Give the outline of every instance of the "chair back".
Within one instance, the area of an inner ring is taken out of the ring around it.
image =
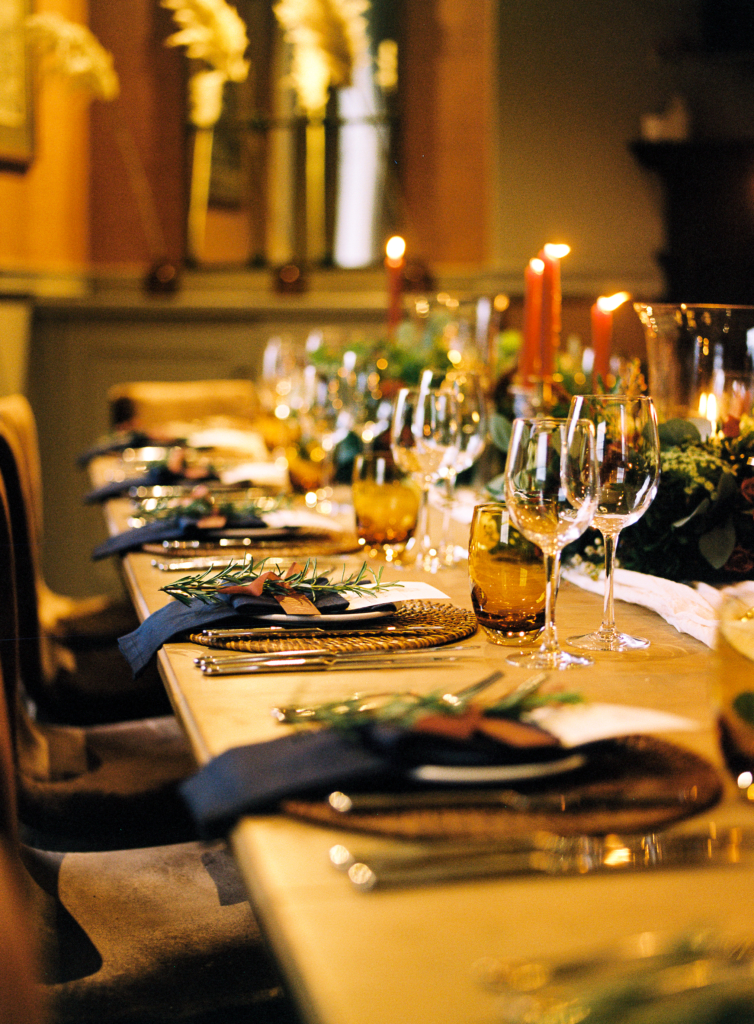
[[[38,591],[39,569],[35,541],[35,527],[29,492],[24,484],[23,457],[17,435],[0,415],[0,475],[3,485],[13,551],[14,576],[0,578],[0,599],[15,601],[17,619],[19,667],[24,686],[31,699],[37,699],[42,695],[43,679],[42,633],[38,614]]]
[[[10,521],[4,486],[0,476],[0,683],[0,783],[0,834],[17,844],[17,817],[15,771],[15,707],[17,696],[17,675],[18,671],[16,611],[13,591],[14,563]]]
[[[0,418],[15,434],[18,443],[19,469],[25,494],[32,514],[34,528],[32,538],[37,550],[37,560],[41,565],[41,548],[43,533],[43,491],[41,462],[38,435],[34,413],[28,400],[21,393],[7,396],[0,396]]]

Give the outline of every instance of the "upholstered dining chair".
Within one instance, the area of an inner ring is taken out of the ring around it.
[[[196,836],[188,815],[176,791],[177,784],[194,769],[194,761],[182,731],[173,715],[87,727],[63,726],[41,723],[30,714],[27,693],[39,686],[39,635],[33,562],[24,515],[12,515],[22,504],[13,437],[0,418],[0,658],[14,738],[20,817],[29,831],[53,848],[90,848],[143,845],[184,840]]]
[[[260,405],[255,386],[252,381],[245,379],[219,379],[194,381],[149,381],[127,382],[112,386],[107,392],[115,426],[129,420],[148,433],[158,431],[171,422],[184,424],[216,417],[223,417],[230,420],[252,421],[258,416]]]
[[[43,519],[41,464],[35,418],[29,402],[23,395],[0,396],[0,421],[12,442],[11,449],[20,486],[9,488],[9,497],[18,496],[20,507],[11,509],[19,518],[24,518],[30,568],[35,580],[39,665],[26,680],[41,715],[51,720],[82,723],[141,717],[170,710],[159,679],[154,673],[137,682],[133,680],[117,649],[117,638],[136,628],[137,618],[127,599],[115,599],[105,596],[77,599],[54,592],[46,583],[42,572]]]
[[[19,839],[15,807],[14,748],[6,700],[0,701],[0,1019],[5,1024],[164,1024],[169,1020],[189,1024],[211,1024],[243,1018],[245,1024],[293,1024],[297,1018],[281,988],[280,980],[225,844],[191,842],[147,848],[97,852],[55,853],[23,845]],[[30,935],[34,936],[40,963],[37,971]],[[0,694],[13,689],[0,684]]]

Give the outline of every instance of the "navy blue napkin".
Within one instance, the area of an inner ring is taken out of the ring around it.
[[[157,442],[146,433],[138,431],[130,431],[126,433],[114,435],[109,438],[105,438],[80,454],[76,458],[77,465],[84,468],[94,459],[100,456],[119,453],[129,448],[139,448],[153,445],[158,442],[161,446],[165,444],[164,440]]]
[[[219,479],[215,473],[209,473],[201,478],[187,478],[181,473],[177,473],[160,464],[153,467],[142,475],[118,481],[112,481],[87,493],[83,500],[85,504],[91,504],[100,503],[127,493],[132,487],[145,487],[179,485],[195,486]]]
[[[184,634],[199,631],[210,626],[221,626],[229,628],[249,626],[253,619],[268,614],[282,613],[277,600],[268,596],[256,597],[244,594],[222,595],[222,603],[208,604],[196,598],[188,606],[174,600],[146,618],[137,629],[118,640],[119,648],[131,667],[134,677],[138,676],[163,644]],[[348,607],[347,598],[337,594],[316,596],[314,603],[323,614],[342,612]]]
[[[209,762],[197,773],[181,785],[179,790],[203,838],[223,837],[242,815],[272,810],[284,798],[368,781],[386,776],[395,768],[388,755],[335,731],[322,730],[317,732],[293,733],[271,741],[230,749]]]
[[[94,548],[92,555],[92,560],[98,560],[111,555],[136,550],[146,543],[158,543],[171,540],[213,540],[227,535],[223,529],[210,529],[199,527],[195,518],[183,515],[160,520],[116,534]],[[254,516],[235,517],[227,528],[257,529],[266,527],[264,521]]]
[[[332,790],[353,786],[394,790],[426,788],[426,784],[412,780],[408,772],[419,765],[432,764],[460,767],[516,764],[562,757],[562,747],[539,747],[535,755],[531,748],[517,748],[478,733],[466,741],[414,731],[396,725],[372,723],[350,734],[331,729],[289,734],[276,740],[234,748],[213,759],[180,786],[180,792],[202,836],[210,839],[224,835],[242,815],[273,811],[281,800],[299,797],[324,797]]]

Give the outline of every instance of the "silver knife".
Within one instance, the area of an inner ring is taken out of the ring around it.
[[[284,658],[275,655],[260,661],[252,661],[244,663],[218,664],[206,662],[198,666],[205,675],[261,674],[278,672],[339,670],[379,668],[413,668],[430,667],[437,668],[443,665],[453,665],[462,659],[460,655],[452,656],[442,653],[431,655],[420,652],[412,652],[414,658],[400,658],[370,651],[369,657],[339,657],[331,655],[324,655],[317,657],[303,656]]]
[[[194,659],[194,664],[200,665],[207,664],[223,665],[246,664],[268,661],[272,659],[311,658],[354,661],[373,660],[379,657],[396,663],[424,655],[445,654],[449,657],[463,656],[466,652],[479,650],[479,645],[471,645],[461,648],[439,645],[424,648],[394,651],[369,650],[365,651],[329,651],[318,648],[300,648],[278,651],[256,652],[210,652],[197,655]]]
[[[238,561],[238,559],[230,558],[216,558],[209,557],[190,560],[181,560],[173,562],[164,562],[154,558],[151,562],[152,566],[163,572],[186,571],[191,571],[210,568],[225,568]]]
[[[751,865],[754,851],[754,833],[750,830],[733,828],[714,832],[677,833],[661,832],[638,836],[590,836],[521,838],[517,848],[515,839],[497,848],[488,846],[443,849],[443,844],[421,853],[369,856],[360,858],[343,847],[331,849],[330,860],[341,870],[345,869],[352,884],[361,891],[369,891],[377,887],[413,885],[487,877],[532,874],[558,876],[650,870],[679,867]]]
[[[259,637],[284,635],[289,637],[319,635],[334,636],[367,636],[388,634],[393,635],[420,635],[440,632],[437,627],[427,626],[392,626],[349,628],[299,625],[291,627],[282,624],[259,627],[228,629],[212,629],[204,630],[198,635],[207,639],[254,639]]]

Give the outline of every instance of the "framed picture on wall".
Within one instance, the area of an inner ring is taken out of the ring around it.
[[[29,166],[33,156],[33,126],[31,76],[25,39],[24,22],[30,7],[30,0],[0,0],[0,168],[22,170]]]

